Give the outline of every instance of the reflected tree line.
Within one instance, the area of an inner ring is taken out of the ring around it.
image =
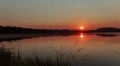
[[[120,32],[120,29],[111,27],[105,28],[99,28],[96,30],[81,30],[83,31],[79,30],[72,30],[64,29],[60,30],[56,29],[52,30],[48,29],[35,29],[25,28],[17,27],[5,26],[7,27],[0,26],[0,35],[5,35],[6,37],[7,38],[2,37],[1,39],[0,37],[0,42],[5,41],[13,41],[25,39],[37,37],[44,37],[59,36],[66,36],[77,35],[84,34],[91,35],[95,35],[105,37],[112,37],[120,35],[115,33],[118,32],[116,33]],[[7,37],[6,34],[13,35],[13,37]],[[14,36],[14,35],[19,35],[15,37]],[[116,32],[114,33],[111,32]]]
[[[55,55],[54,58],[49,57],[49,56],[44,59],[40,57],[42,56],[35,56],[31,58],[31,57],[26,58],[22,57],[20,52],[15,53],[13,48],[6,48],[3,46],[1,46],[0,49],[0,66],[104,66],[104,63],[101,62],[94,59],[92,56],[89,55],[81,56],[78,61],[75,54],[71,53],[64,53],[64,49],[62,48],[58,50],[54,48],[50,48],[54,51],[52,51],[54,54]],[[6,27],[0,26],[0,33],[1,35],[6,34],[20,34],[25,35],[26,33],[26,35],[30,34],[30,35],[34,34],[37,36],[29,36],[9,38],[0,38],[0,42],[4,41],[8,41],[15,40],[13,41],[24,39],[36,37],[53,36],[62,36],[79,35],[81,33],[98,33],[95,35],[109,37],[117,36],[116,34],[100,33],[103,32],[119,32],[119,29],[115,28],[109,28],[111,30],[105,29],[107,28],[103,29],[103,28],[95,30],[88,30],[84,31],[76,30],[70,30],[66,29],[60,30],[55,29],[57,30],[41,29],[33,29],[17,27],[12,27],[8,26]],[[81,50],[77,49],[79,50],[76,50],[78,54]],[[115,53],[119,54],[118,52]]]

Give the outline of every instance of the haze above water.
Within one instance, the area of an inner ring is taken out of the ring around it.
[[[112,62],[114,64],[118,63],[119,65],[120,57],[116,52],[120,52],[120,35],[118,32],[117,35],[107,34],[108,35],[104,34],[86,34],[82,33],[79,35],[63,36],[54,36],[38,37],[30,38],[14,41],[1,41],[0,43],[1,46],[5,45],[5,48],[10,48],[15,49],[15,52],[19,51],[22,55],[22,56],[26,57],[30,57],[34,55],[35,56],[39,56],[39,55],[45,58],[47,57],[45,56],[49,56],[48,55],[52,57],[53,55],[51,47],[52,48],[53,48],[57,50],[61,50],[62,47],[62,50],[66,53],[70,53],[68,52],[75,54],[76,56],[77,57],[87,55],[89,55],[97,59],[106,61],[106,63],[108,62]],[[3,37],[0,37],[0,40],[2,40]],[[78,52],[80,53],[77,53]]]

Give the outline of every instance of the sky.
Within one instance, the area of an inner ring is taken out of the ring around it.
[[[81,26],[83,26],[87,29],[95,29],[101,27],[120,27],[120,0],[0,0],[0,25],[11,26],[27,27],[32,28],[36,28],[41,29],[39,28],[52,29],[77,29]]]

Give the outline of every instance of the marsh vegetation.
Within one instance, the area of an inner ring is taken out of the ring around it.
[[[16,54],[14,51],[14,49],[8,48],[3,47],[5,46],[1,46],[0,49],[0,66],[94,66],[92,65],[97,66],[95,65],[96,63],[95,59],[94,61],[92,57],[93,56],[87,55],[79,57],[79,60],[72,52],[66,53],[65,54],[63,47],[62,47],[58,50],[52,47],[49,48],[53,51],[51,53],[55,54],[54,55],[54,57],[50,57],[49,54],[45,59],[40,56],[28,57],[27,58],[20,55],[22,54],[18,51]],[[80,55],[79,53],[81,53],[79,52],[83,50],[81,48],[77,50],[76,53]]]

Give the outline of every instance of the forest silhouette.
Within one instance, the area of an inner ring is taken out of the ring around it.
[[[28,33],[26,34],[30,33],[28,34],[32,33],[30,34],[34,33],[35,34],[48,35],[60,35],[58,34],[63,35],[76,34],[83,32],[81,33],[94,33],[107,32],[120,32],[120,29],[119,28],[111,27],[107,27],[99,28],[95,30],[78,30],[64,29],[39,29],[25,28],[19,27],[5,26],[0,26],[0,34],[22,34],[20,33],[24,34]]]

